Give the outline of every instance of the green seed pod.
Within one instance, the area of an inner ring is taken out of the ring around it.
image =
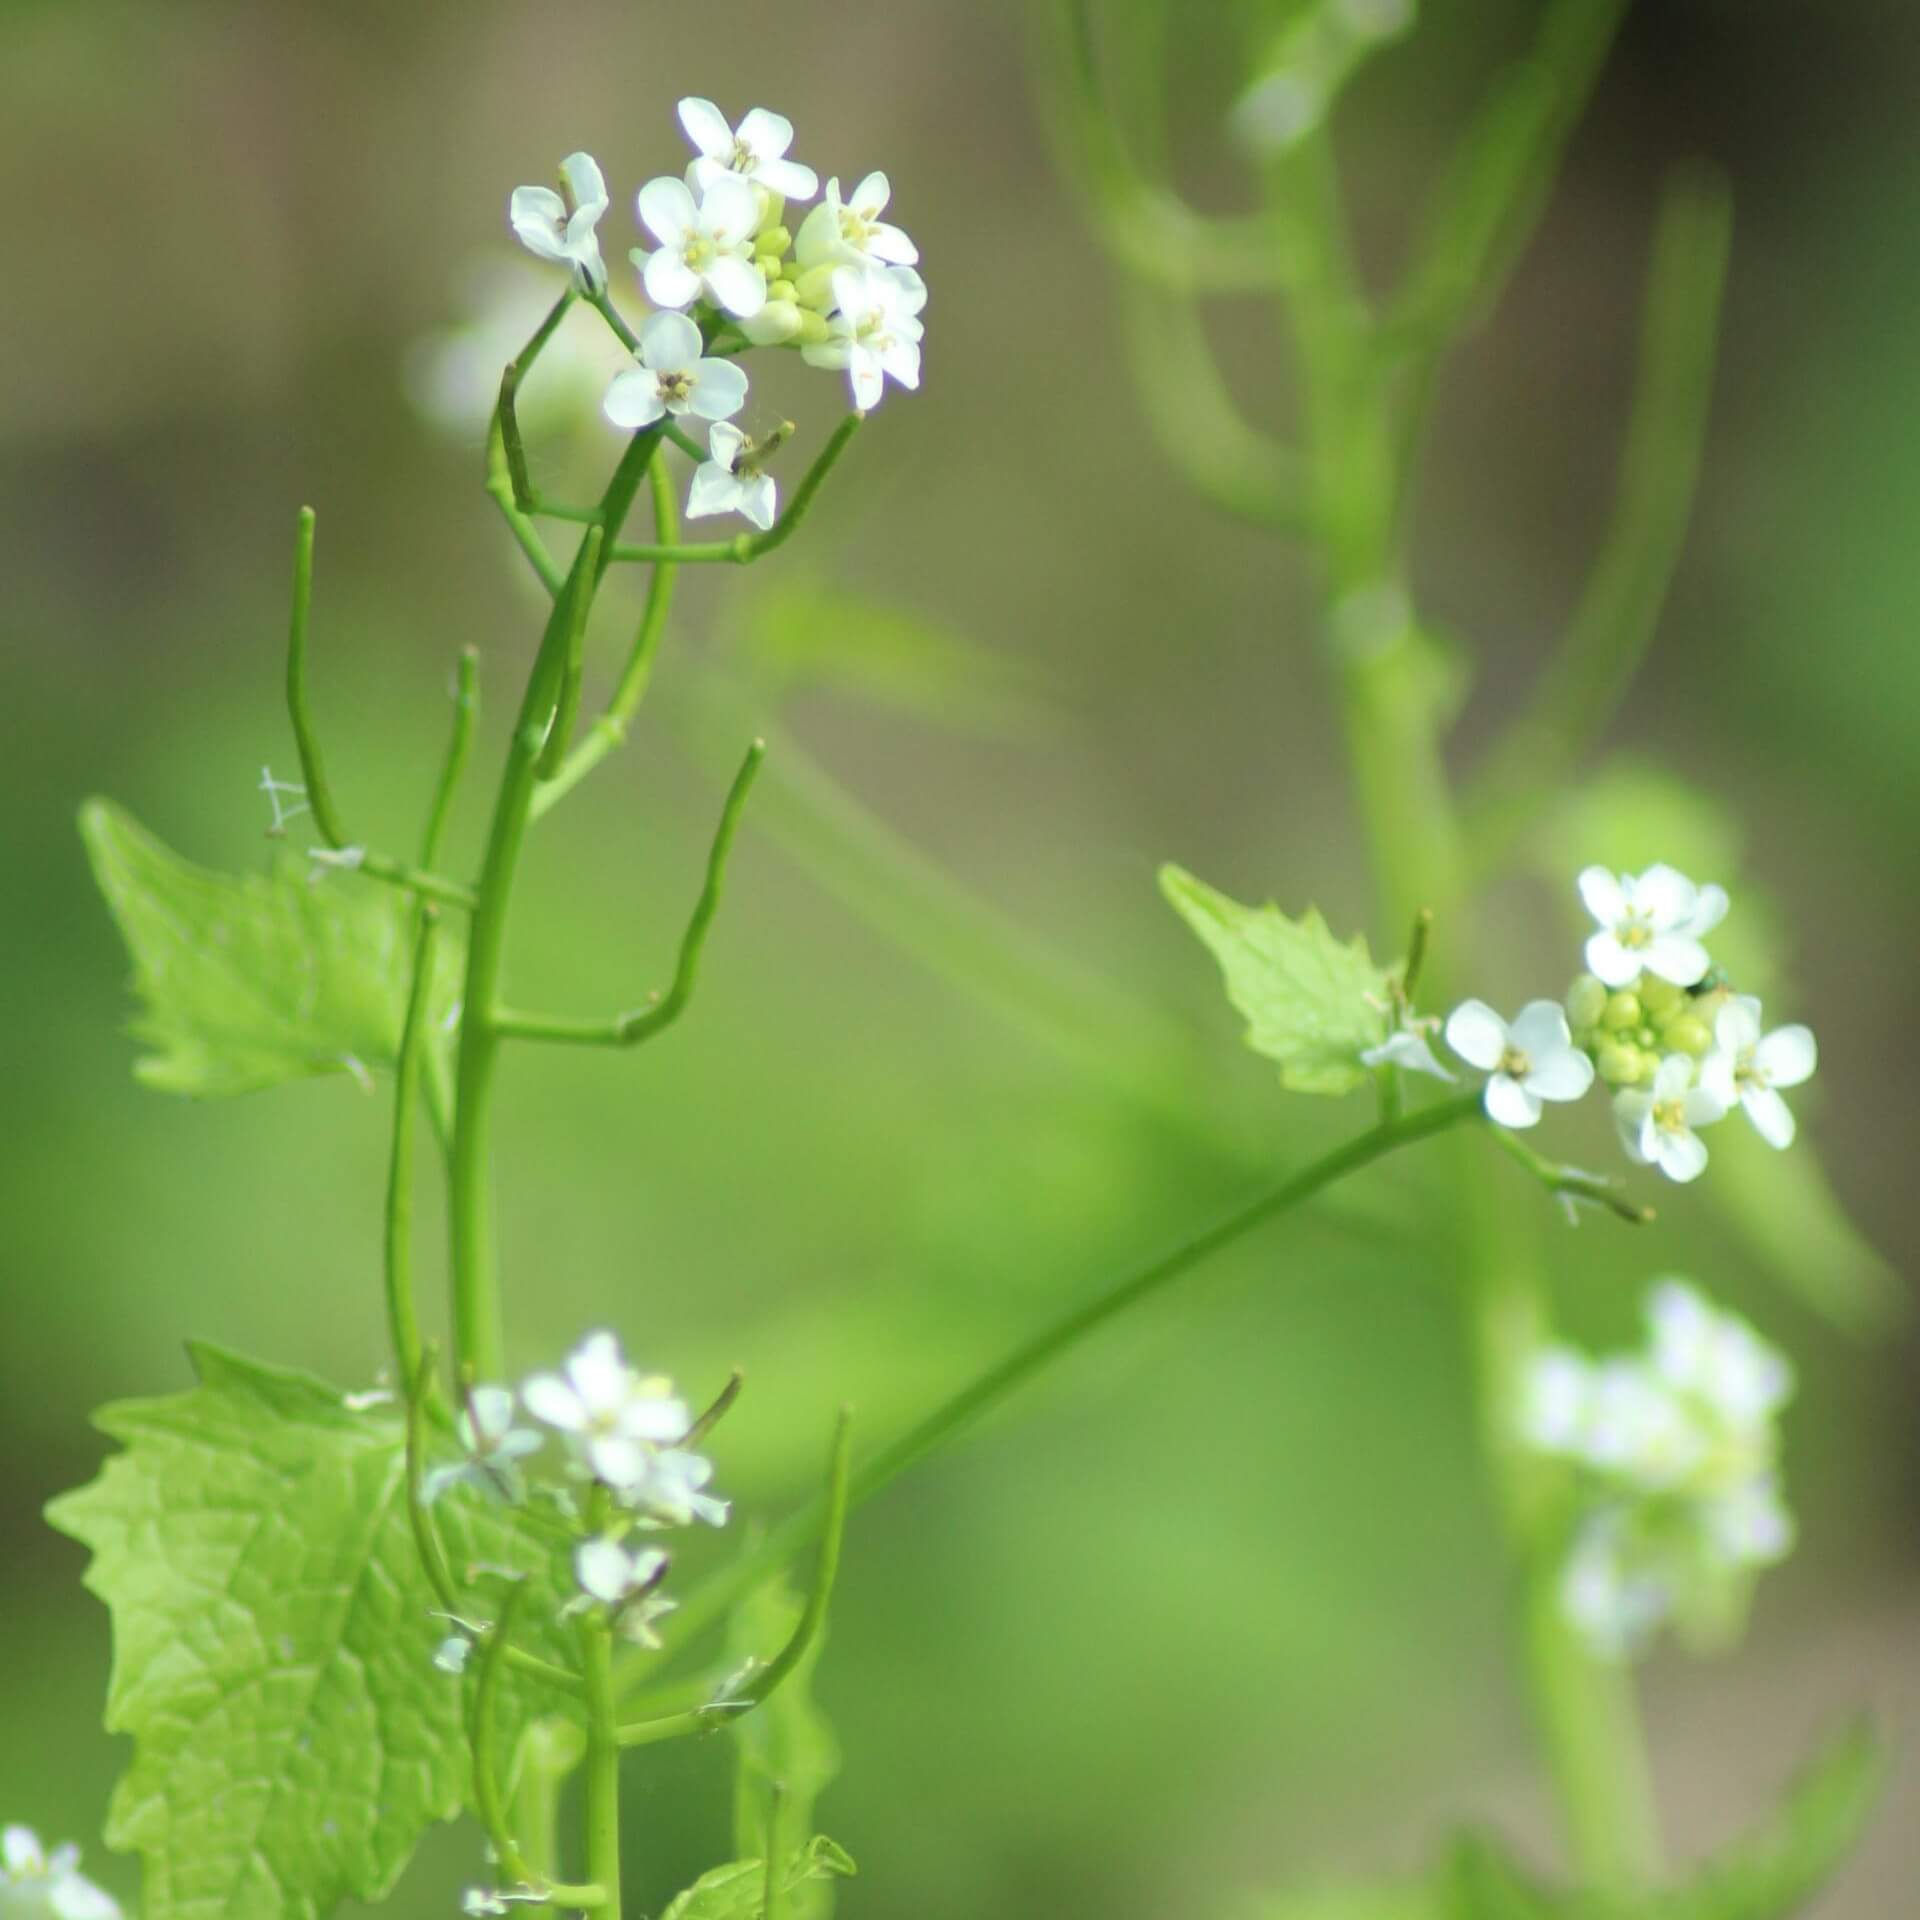
[[[1602,1018],[1602,1025],[1610,1031],[1618,1032],[1638,1027],[1643,1023],[1643,1009],[1639,998],[1631,991],[1615,992],[1610,998]]]
[[[1698,1059],[1707,1053],[1712,1043],[1712,1034],[1706,1023],[1694,1017],[1683,1017],[1672,1022],[1666,1029],[1665,1042],[1670,1048]]]
[[[1604,983],[1591,973],[1581,973],[1574,981],[1567,994],[1565,1008],[1570,1027],[1577,1031],[1592,1029],[1600,1025],[1608,1003],[1608,993]]]

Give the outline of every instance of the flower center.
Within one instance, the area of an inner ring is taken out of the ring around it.
[[[717,235],[696,234],[688,239],[683,250],[683,258],[689,269],[698,272],[703,270],[715,257]]]
[[[1651,940],[1651,930],[1646,921],[1637,915],[1630,915],[1617,930],[1617,937],[1622,945],[1630,949],[1644,948]]]
[[[1503,1051],[1497,1070],[1516,1079],[1524,1078],[1531,1070],[1531,1061],[1527,1053],[1509,1044]]]
[[[661,373],[658,377],[658,389],[661,400],[668,405],[689,402],[694,382],[691,375],[683,370]]]
[[[734,141],[729,166],[732,171],[742,174],[751,174],[757,163],[757,158],[752,148],[743,139],[736,137]]]
[[[1679,1133],[1687,1130],[1687,1124],[1684,1100],[1677,1098],[1663,1101],[1656,1101],[1652,1108],[1652,1117],[1657,1127],[1664,1131]]]

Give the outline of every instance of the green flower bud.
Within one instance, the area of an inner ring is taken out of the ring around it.
[[[1603,982],[1589,972],[1576,977],[1567,994],[1565,1007],[1570,1027],[1577,1031],[1596,1027],[1600,1024],[1608,1002],[1608,992]]]
[[[755,237],[754,246],[756,253],[770,254],[777,258],[784,256],[791,248],[792,235],[785,225],[762,226]]]
[[[830,329],[824,314],[803,305],[796,309],[799,325],[794,337],[801,345],[825,343],[830,337]]]
[[[1685,990],[1654,974],[1644,972],[1635,985],[1643,1006],[1655,1017],[1682,1004],[1686,997]]]
[[[1698,1018],[1689,1016],[1677,1019],[1668,1026],[1664,1035],[1667,1047],[1699,1059],[1708,1052],[1712,1043],[1712,1033],[1707,1024]]]
[[[1611,1086],[1622,1087],[1635,1085],[1643,1078],[1648,1064],[1647,1057],[1636,1046],[1620,1041],[1607,1041],[1599,1050],[1596,1065],[1599,1076]]]
[[[1610,996],[1602,1018],[1602,1025],[1610,1031],[1619,1032],[1640,1026],[1642,1022],[1642,1004],[1632,991],[1619,991]]]
[[[1642,1048],[1659,1051],[1661,1046],[1660,1036],[1655,1027],[1649,1025],[1640,1027],[1632,1038]]]
[[[768,301],[797,304],[797,296],[794,284],[791,280],[784,278],[772,278],[768,287]]]
[[[795,281],[797,299],[802,307],[822,313],[833,304],[832,279],[834,266],[830,263],[810,268]]]

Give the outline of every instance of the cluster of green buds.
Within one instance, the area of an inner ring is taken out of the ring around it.
[[[1574,1043],[1593,1059],[1599,1078],[1615,1089],[1650,1086],[1662,1059],[1676,1053],[1700,1062],[1713,1050],[1715,1019],[1733,995],[1722,970],[1716,968],[1692,987],[1681,987],[1658,975],[1644,971],[1625,986],[1610,989],[1598,976],[1585,971],[1575,978],[1564,1003]]]

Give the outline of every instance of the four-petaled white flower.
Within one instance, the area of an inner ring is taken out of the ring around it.
[[[864,266],[874,264],[913,267],[919,260],[919,249],[903,230],[880,219],[890,199],[890,184],[885,174],[877,171],[866,176],[843,202],[838,178],[829,178],[822,203],[810,211],[795,238],[795,257],[803,270],[824,265]]]
[[[630,1550],[616,1540],[603,1537],[584,1542],[575,1553],[575,1574],[584,1595],[608,1607],[623,1634],[641,1645],[656,1648],[661,1644],[652,1625],[676,1604],[656,1591],[668,1568],[668,1555],[656,1548]]]
[[[673,1395],[671,1382],[663,1376],[641,1376],[627,1363],[613,1334],[603,1331],[589,1336],[568,1360],[564,1374],[536,1374],[523,1385],[522,1398],[528,1412],[569,1437],[593,1475],[618,1491],[642,1481],[654,1452],[683,1438],[691,1422],[686,1404]]]
[[[773,527],[777,502],[776,485],[772,476],[761,471],[753,464],[754,442],[727,420],[715,421],[709,435],[710,458],[695,469],[686,510],[688,519],[737,512],[762,531]]]
[[[1573,1045],[1565,1013],[1557,1003],[1543,1000],[1528,1003],[1510,1024],[1483,1002],[1469,999],[1454,1010],[1445,1027],[1448,1047],[1471,1065],[1491,1074],[1484,1097],[1487,1114],[1508,1128],[1532,1127],[1541,1118],[1543,1100],[1568,1101],[1579,1099],[1593,1083],[1594,1067],[1588,1056]]]
[[[603,290],[608,280],[595,229],[609,203],[601,169],[590,155],[578,151],[561,162],[560,170],[567,197],[546,186],[521,186],[510,196],[509,221],[521,243],[540,258],[571,267],[579,283],[591,293]]]
[[[1721,1008],[1714,1026],[1715,1049],[1701,1066],[1701,1081],[1730,1107],[1737,1101],[1756,1130],[1772,1146],[1783,1149],[1792,1143],[1796,1130],[1793,1114],[1777,1089],[1801,1085],[1814,1073],[1817,1062],[1817,1046],[1811,1030],[1799,1023],[1762,1034],[1760,1001],[1752,996],[1738,996]]]
[[[544,1444],[541,1434],[514,1426],[515,1396],[509,1388],[494,1386],[473,1387],[456,1423],[465,1459],[433,1469],[423,1477],[422,1498],[430,1504],[457,1483],[468,1481],[492,1491],[512,1494],[517,1484],[514,1462],[536,1451]]]
[[[78,1872],[79,1849],[67,1843],[47,1855],[35,1831],[23,1825],[7,1825],[0,1833],[0,1913],[9,1916],[50,1915],[55,1920],[119,1920],[120,1910],[113,1898]]]
[[[846,368],[856,409],[868,412],[880,402],[886,377],[911,390],[919,385],[923,328],[918,316],[926,301],[925,283],[911,267],[841,267],[832,272],[831,285],[837,311],[828,318],[829,340],[802,346],[802,359],[819,368]]]
[[[761,219],[761,203],[753,186],[736,174],[721,171],[697,198],[682,179],[666,175],[648,182],[638,194],[638,215],[660,244],[655,251],[633,250],[648,298],[660,309],[685,308],[703,296],[739,319],[753,316],[766,303],[766,277],[753,262],[753,240]]]
[[[1679,987],[1693,986],[1708,972],[1710,960],[1701,938],[1722,920],[1729,904],[1724,890],[1714,885],[1699,887],[1669,866],[1659,863],[1637,876],[1617,874],[1597,865],[1581,871],[1577,884],[1583,900],[1602,930],[1589,937],[1585,950],[1588,969],[1612,989],[1630,985],[1645,970]]]
[[[693,1452],[678,1448],[663,1450],[653,1457],[643,1478],[625,1493],[626,1502],[664,1524],[685,1526],[697,1519],[715,1526],[726,1524],[730,1503],[702,1491],[712,1478],[712,1462]]]
[[[1650,1089],[1627,1088],[1615,1095],[1614,1114],[1628,1156],[1641,1164],[1656,1164],[1669,1178],[1682,1183],[1696,1179],[1708,1164],[1708,1151],[1694,1130],[1724,1117],[1728,1104],[1714,1089],[1694,1081],[1694,1062],[1683,1054],[1670,1054],[1659,1063]]]
[[[784,199],[810,199],[818,189],[818,177],[812,169],[785,157],[795,135],[792,123],[781,115],[762,108],[750,109],[736,128],[730,125],[715,103],[699,96],[680,100],[677,117],[699,155],[689,167],[693,183],[706,189],[718,178],[736,174]]]
[[[709,420],[725,420],[744,404],[748,385],[745,374],[729,360],[703,356],[701,331],[684,313],[664,312],[649,316],[639,331],[639,365],[614,376],[603,401],[603,413],[612,424],[631,430],[649,426],[665,414],[682,415],[690,412]]]

